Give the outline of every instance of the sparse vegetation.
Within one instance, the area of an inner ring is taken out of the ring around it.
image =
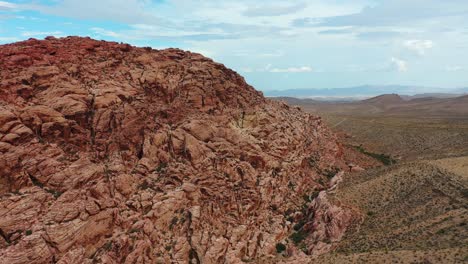
[[[48,192],[51,193],[54,197],[55,198],[57,199],[58,198],[62,195],[62,192],[56,190],[50,189],[44,189]]]
[[[329,180],[335,176],[339,171],[339,168],[334,167],[330,167],[332,168],[329,168],[323,171],[323,173],[327,178]]]
[[[166,162],[162,162],[158,165],[159,166],[155,168],[155,172],[160,173],[161,173],[165,172],[168,165]]]
[[[177,224],[179,219],[178,218],[177,216],[174,216],[171,221],[170,225],[169,226],[170,230],[172,230],[174,226],[175,225]]]
[[[294,244],[298,245],[307,237],[307,233],[305,231],[301,230],[300,230],[296,232],[295,232],[290,235],[290,239],[294,242]]]
[[[142,182],[138,187],[138,189],[143,190],[145,190],[149,188],[149,184],[146,180]]]
[[[103,247],[104,250],[108,251],[112,249],[113,242],[111,241],[109,241],[105,243]]]

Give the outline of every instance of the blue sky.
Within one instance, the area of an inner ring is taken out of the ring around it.
[[[371,84],[385,85],[394,84],[433,87],[440,87],[440,91],[451,88],[468,86],[468,0],[385,0],[292,0],[288,1],[214,0],[154,0],[9,0],[0,2],[0,43],[8,43],[33,37],[39,39],[49,35],[59,36],[78,35],[157,48],[176,47],[201,53],[214,59],[239,72],[256,88],[263,91],[287,89],[344,87]]]

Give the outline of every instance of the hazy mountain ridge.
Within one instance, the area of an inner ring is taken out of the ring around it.
[[[411,98],[414,97],[425,97],[429,96],[436,97],[452,97],[468,93],[468,87],[460,88],[448,88],[426,87],[416,86],[394,85],[363,85],[354,87],[340,88],[316,89],[291,89],[281,90],[265,91],[264,94],[269,97],[286,97],[307,98],[334,101],[334,98],[338,98],[338,100],[342,100],[346,98],[362,99],[377,96],[383,94],[391,94],[393,93],[407,96]]]
[[[276,100],[283,100],[291,104],[298,105],[309,111],[325,113],[365,115],[380,114],[399,116],[420,116],[423,114],[427,117],[438,117],[468,118],[468,95],[460,95],[452,97],[442,97],[442,98],[418,96],[410,97],[393,94],[385,94],[363,100],[348,102],[335,102],[329,101],[325,102],[321,101],[306,99],[283,97],[273,98]]]

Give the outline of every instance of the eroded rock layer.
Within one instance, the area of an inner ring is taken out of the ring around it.
[[[295,258],[329,249],[342,235],[352,218],[352,211],[329,204],[323,191],[339,171],[349,170],[336,137],[323,124],[321,119],[284,104],[267,100],[233,71],[200,55],[175,49],[157,50],[75,37],[58,39],[30,40],[0,47],[0,258],[2,263],[233,263],[256,260],[275,255],[285,246],[284,254]],[[303,236],[302,251],[289,238],[298,222]]]

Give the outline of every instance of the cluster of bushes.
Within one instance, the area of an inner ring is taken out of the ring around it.
[[[299,245],[308,235],[308,233],[306,231],[302,230],[298,230],[290,235],[290,239],[294,242],[295,245]]]
[[[394,164],[397,162],[391,156],[384,154],[380,154],[369,152],[366,150],[361,146],[355,146],[356,149],[360,152],[373,158],[378,160],[387,166],[390,165]]]

